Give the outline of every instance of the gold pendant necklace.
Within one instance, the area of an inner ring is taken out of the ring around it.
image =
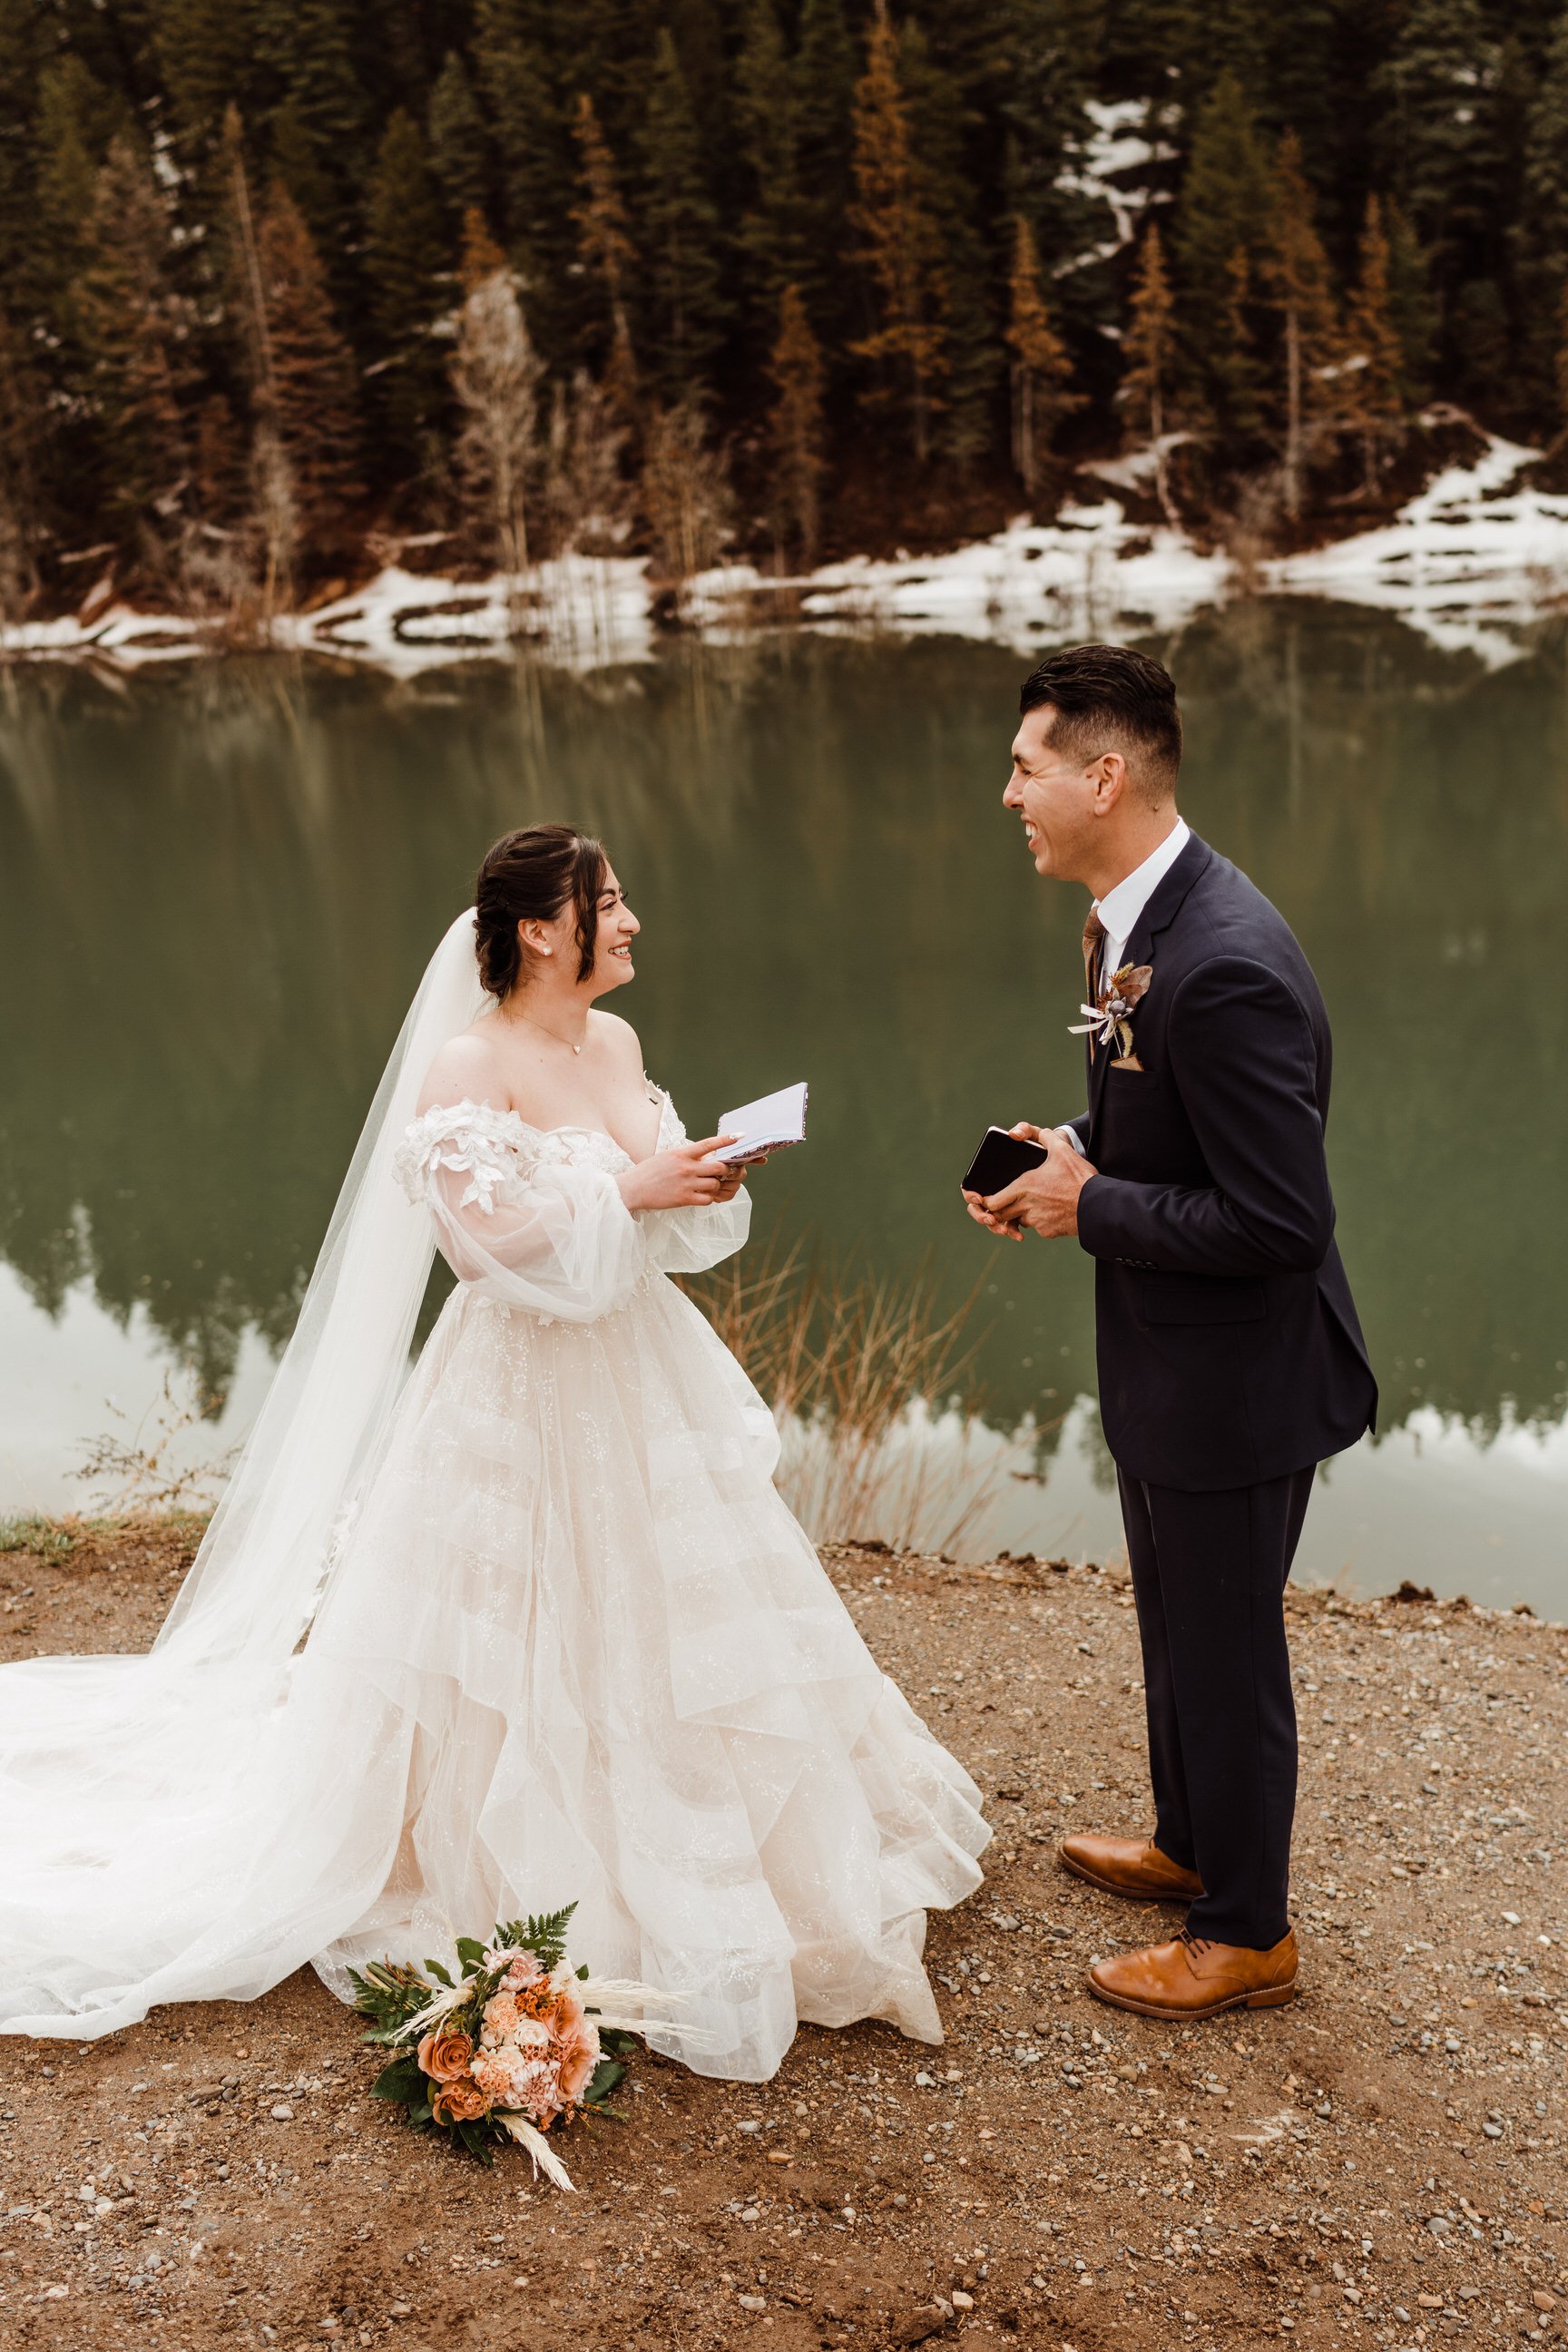
[[[581,1045],[575,1045],[550,1029],[544,1024],[539,1023],[524,1013],[516,1016],[543,1034],[552,1038],[555,1042],[567,1045],[574,1056],[580,1055],[582,1049]]]

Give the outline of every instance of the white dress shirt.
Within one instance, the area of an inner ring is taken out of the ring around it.
[[[1187,824],[1178,814],[1174,825],[1147,858],[1092,905],[1106,930],[1100,967],[1101,987],[1124,962],[1126,948],[1155,888],[1178,858],[1192,833]],[[1081,1155],[1083,1149],[1075,1132],[1065,1126],[1059,1130]]]

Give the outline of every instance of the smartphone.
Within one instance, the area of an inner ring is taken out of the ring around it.
[[[963,1178],[961,1189],[987,1197],[994,1196],[1024,1174],[1044,1163],[1049,1155],[1045,1148],[994,1126],[988,1129]]]

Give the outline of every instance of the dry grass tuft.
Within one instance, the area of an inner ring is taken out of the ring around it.
[[[906,1278],[889,1278],[804,1257],[798,1244],[782,1256],[766,1255],[748,1265],[738,1258],[685,1285],[772,1408],[784,1444],[778,1484],[814,1540],[824,1545],[874,1535],[900,1549],[954,1549],[991,1500],[991,1475],[975,1470],[968,1440],[982,1410],[973,1373],[978,1338],[968,1331],[980,1283],[958,1307],[944,1311],[929,1256]]]

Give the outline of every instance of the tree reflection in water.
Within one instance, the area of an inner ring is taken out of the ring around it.
[[[945,639],[903,645],[790,636],[719,649],[680,645],[655,664],[581,677],[480,667],[405,680],[270,660],[112,677],[63,666],[12,672],[0,708],[0,1251],[50,1311],[80,1279],[122,1321],[142,1303],[160,1335],[221,1390],[247,1326],[281,1343],[375,1079],[425,959],[496,832],[544,815],[602,829],[645,926],[635,1003],[651,1074],[671,1086],[689,1121],[801,1075],[813,1085],[812,1141],[762,1179],[760,1223],[905,1268],[934,1244],[962,1297],[988,1246],[957,1214],[955,1178],[986,1120],[1066,1116],[1081,1099],[1075,1016],[1080,902],[1037,884],[999,802],[1022,656]],[[1186,813],[1282,907],[1316,963],[1334,1022],[1337,1062],[1331,1144],[1344,1249],[1394,1426],[1422,1404],[1491,1431],[1510,1404],[1524,1422],[1563,1415],[1568,1249],[1554,1206],[1568,1143],[1568,984],[1553,946],[1568,887],[1568,722],[1563,628],[1550,624],[1501,668],[1359,610],[1274,602],[1234,606],[1151,645],[1175,668],[1187,718]],[[1051,1424],[1093,1380],[1089,1268],[1078,1251],[997,1251],[981,1365],[994,1417]]]

